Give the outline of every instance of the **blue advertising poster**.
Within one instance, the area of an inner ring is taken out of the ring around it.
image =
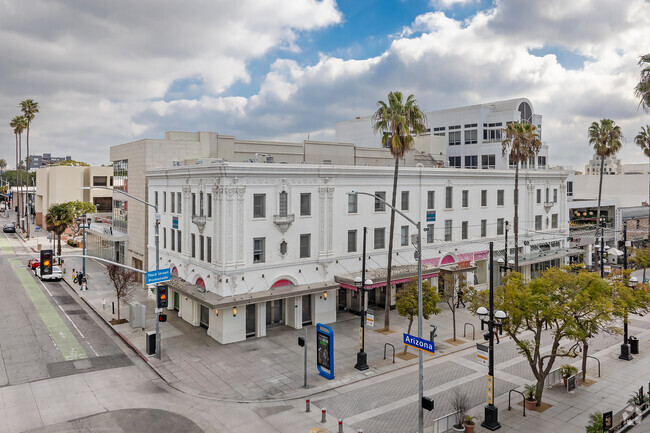
[[[317,366],[320,375],[330,380],[334,379],[334,360],[333,337],[333,332],[331,327],[319,323],[317,326]]]

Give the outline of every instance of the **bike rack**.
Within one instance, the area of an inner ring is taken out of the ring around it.
[[[386,347],[389,346],[392,348],[393,360],[392,362],[395,363],[395,347],[390,343],[385,343],[384,348],[384,359],[386,359]]]
[[[466,337],[466,326],[468,325],[472,327],[472,340],[476,339],[475,338],[475,329],[474,325],[468,322],[464,324],[464,329],[463,327],[464,334],[463,332],[463,337]]]
[[[587,358],[591,358],[596,360],[598,364],[598,376],[600,379],[601,375],[601,371],[600,360],[594,356],[592,356],[588,355]]]
[[[523,393],[514,389],[513,389],[509,391],[508,402],[508,410],[511,410],[511,393],[514,392],[519,393],[522,397],[523,416],[525,417],[526,415],[525,410],[526,412],[525,401],[525,397]]]

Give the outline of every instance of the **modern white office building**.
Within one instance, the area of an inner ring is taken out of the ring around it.
[[[536,126],[539,137],[543,144],[538,156],[523,164],[521,168],[546,168],[548,164],[548,146],[543,142],[542,125],[542,116],[534,112],[532,103],[526,98],[512,99],[457,108],[426,112],[428,127],[427,135],[443,137],[446,143],[446,152],[447,162],[450,167],[477,169],[509,169],[509,161],[507,157],[502,156],[502,131],[508,123],[519,122],[531,123]],[[340,142],[350,142],[362,147],[381,148],[381,135],[373,133],[371,115],[367,115],[351,120],[336,123],[336,140]]]
[[[370,305],[384,306],[386,295],[386,271],[390,210],[370,196],[349,194],[354,190],[390,198],[394,167],[317,164],[228,162],[213,157],[171,162],[147,171],[147,198],[158,205],[160,215],[160,268],[172,268],[170,310],[177,310],[180,317],[193,325],[206,327],[208,334],[223,344],[266,335],[267,328],[278,326],[301,328],[304,324],[334,322],[338,309],[358,310],[360,305],[353,279],[361,274],[363,231],[367,227],[366,269],[371,280]],[[466,170],[426,167],[419,163],[400,168],[397,207],[415,221],[422,221],[424,277],[436,284],[440,269],[465,272],[471,285],[480,286],[488,282],[488,241],[495,241],[496,257],[503,257],[507,220],[512,228],[514,179],[514,170]],[[532,279],[544,268],[564,263],[569,255],[565,172],[557,170],[522,170],[520,174],[520,271]],[[392,294],[417,273],[411,236],[416,234],[416,228],[397,215],[394,240]],[[148,269],[155,269],[154,223],[148,224]],[[508,259],[515,253],[511,229]]]

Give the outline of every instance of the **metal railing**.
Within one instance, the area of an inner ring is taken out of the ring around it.
[[[545,380],[545,387],[550,388],[556,384],[561,382],[562,380],[561,368],[556,368],[549,373]]]
[[[432,431],[432,433],[442,433],[447,431],[452,428],[455,423],[457,411],[452,413],[451,413],[433,420],[433,429],[428,431]]]

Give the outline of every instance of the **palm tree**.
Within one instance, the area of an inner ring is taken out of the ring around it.
[[[518,186],[519,176],[519,164],[529,160],[529,158],[536,156],[539,152],[541,145],[535,126],[529,123],[509,123],[503,131],[506,137],[502,142],[502,156],[509,155],[509,164],[515,164],[514,214],[513,222],[514,232],[514,249],[515,247],[514,259],[515,263],[514,270],[518,272],[518,257],[519,253],[518,246],[518,218],[519,220],[518,207],[519,201],[518,196],[519,190]]]
[[[30,126],[36,114],[39,113],[39,108],[38,103],[30,99],[28,99],[20,102],[20,107],[23,114],[27,121],[26,136],[27,141],[26,144],[26,157],[30,157],[29,138]],[[27,171],[29,171],[29,165],[27,165]]]
[[[7,165],[7,163],[5,159],[0,159],[0,175],[4,174],[4,170],[6,169]]]
[[[12,118],[9,126],[13,128],[16,140],[16,159],[17,181],[16,185],[20,184],[19,177],[20,171],[19,171],[22,158],[21,150],[22,146],[22,132],[26,129],[27,125],[27,120],[23,115],[19,115]],[[19,210],[22,209],[20,202],[20,194],[18,194],[18,197],[15,203],[18,207]],[[16,215],[16,221],[17,225],[19,224],[20,210]]]
[[[61,236],[65,231],[69,225],[73,224],[73,219],[69,207],[64,204],[54,204],[49,209],[45,218],[47,230],[52,231],[57,238],[58,242],[58,250],[57,255],[61,256]]]
[[[391,216],[389,242],[385,304],[385,330],[389,330],[389,320],[391,301],[391,276],[393,243],[396,197],[399,166],[399,161],[412,146],[414,139],[412,133],[418,134],[424,132],[426,128],[426,116],[420,109],[413,94],[410,94],[404,103],[402,93],[398,91],[388,93],[388,103],[381,101],[377,102],[378,109],[372,116],[373,132],[382,132],[382,145],[389,148],[392,155],[395,159],[394,179],[393,183]]]
[[[639,82],[635,88],[635,94],[640,100],[640,104],[646,112],[650,112],[650,53],[640,57],[639,64],[642,68],[640,74],[640,78]]]
[[[594,149],[597,155],[600,159],[600,174],[596,224],[596,233],[595,238],[597,238],[599,229],[600,220],[601,202],[604,162],[605,158],[613,156],[619,151],[622,146],[622,141],[623,137],[620,126],[616,125],[614,121],[610,119],[603,119],[599,122],[593,122],[589,128],[589,143]],[[598,263],[595,267],[598,268]]]
[[[649,159],[649,167],[650,165],[650,125],[641,128],[641,131],[636,135],[635,140],[635,144],[641,148],[644,153]],[[650,173],[649,176],[649,189],[648,204],[649,214],[648,221],[650,221]],[[650,245],[650,224],[648,224],[648,245]]]

